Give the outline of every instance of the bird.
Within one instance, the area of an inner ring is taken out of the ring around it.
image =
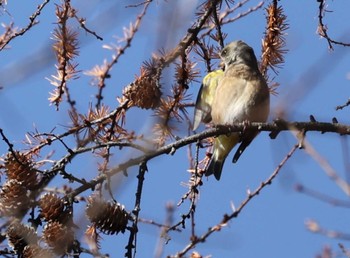
[[[200,122],[216,125],[233,125],[237,123],[262,122],[266,122],[269,114],[270,106],[270,95],[268,86],[265,79],[259,70],[257,60],[253,48],[242,41],[238,40],[230,43],[225,46],[220,53],[220,57],[224,65],[224,71],[218,70],[208,73],[204,78],[200,89],[198,95],[195,107],[193,128],[196,129]],[[206,176],[214,175],[217,180],[220,180],[224,163],[228,155],[237,144],[241,142],[232,160],[234,164],[259,132],[256,130],[247,130],[241,132],[233,132],[227,135],[221,135],[214,138],[213,148],[213,152],[205,173]]]

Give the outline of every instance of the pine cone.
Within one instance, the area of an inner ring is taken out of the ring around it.
[[[54,257],[52,253],[49,250],[41,248],[40,246],[36,245],[28,245],[24,248],[23,253],[23,258],[52,258]]]
[[[73,244],[74,238],[74,234],[72,230],[66,226],[57,221],[53,221],[46,224],[43,231],[43,236],[46,242],[49,246],[53,248],[53,251],[57,254],[63,255],[64,254],[69,251],[71,247]]]
[[[13,179],[6,182],[3,186],[0,192],[0,214],[3,216],[21,216],[24,211],[29,207],[30,200],[27,194],[27,190],[25,186],[20,182],[14,179]]]
[[[127,86],[123,91],[123,96],[131,101],[131,106],[136,106],[145,109],[156,108],[160,102],[161,93],[159,89],[156,84],[156,81],[149,77],[144,75],[137,78],[134,83]]]
[[[14,152],[16,153],[8,153],[7,157],[5,159],[5,168],[7,176],[9,180],[14,179],[20,182],[22,182],[25,187],[30,190],[34,190],[36,187],[38,183],[37,177],[37,173],[33,168],[33,161],[29,158],[23,154],[19,152]]]
[[[124,207],[117,203],[106,202],[102,200],[97,197],[89,197],[88,202],[86,209],[86,214],[89,220],[96,225],[96,227],[100,229],[103,233],[108,234],[116,234],[120,232],[124,233],[128,222],[128,217],[129,217],[128,213],[124,209]]]
[[[44,217],[46,221],[50,221],[50,220],[54,221],[59,219],[63,214],[64,208],[64,202],[55,194],[51,193],[47,193],[40,198],[39,205],[41,209],[41,213],[42,217]]]
[[[38,238],[34,229],[30,227],[24,225],[18,222],[15,222],[9,226],[6,233],[9,245],[15,250],[17,254],[21,254],[26,246],[30,244],[36,244],[38,240]]]

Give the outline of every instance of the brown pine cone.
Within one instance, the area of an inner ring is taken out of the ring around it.
[[[20,182],[14,179],[12,179],[5,183],[0,191],[0,215],[5,216],[21,216],[24,211],[29,207],[30,200],[27,194],[27,188]]]
[[[86,208],[86,214],[89,220],[96,225],[96,227],[100,229],[103,233],[108,234],[116,234],[120,232],[124,233],[128,222],[128,214],[120,204],[116,203],[105,202],[97,197],[88,197],[88,204]]]
[[[55,194],[51,193],[47,193],[40,198],[39,205],[41,209],[41,215],[46,221],[50,221],[50,220],[54,221],[59,219],[63,214],[64,208],[64,203],[62,199],[60,198]]]
[[[70,250],[70,249],[73,244],[74,238],[74,233],[71,229],[57,221],[51,221],[45,225],[43,232],[43,236],[46,242],[49,246],[53,248],[53,251],[57,254],[63,255],[64,254]]]
[[[52,258],[54,257],[52,253],[49,250],[41,248],[40,246],[36,245],[26,245],[23,251],[23,258]]]
[[[15,222],[9,226],[6,232],[6,234],[8,241],[9,245],[15,250],[17,254],[21,254],[26,246],[30,244],[36,244],[38,240],[38,238],[34,229],[34,228],[29,227],[22,224],[18,222]]]
[[[157,86],[155,80],[145,74],[141,74],[141,77],[136,78],[135,82],[127,86],[123,91],[123,96],[127,99],[131,101],[131,106],[136,106],[145,109],[156,108],[160,102],[161,92]]]
[[[36,187],[38,183],[37,173],[34,168],[33,170],[33,165],[34,165],[32,160],[23,154],[19,152],[14,152],[16,153],[8,153],[8,154],[5,159],[5,171],[9,180],[14,179],[18,181],[23,183],[23,186],[27,187],[28,190],[34,190]]]

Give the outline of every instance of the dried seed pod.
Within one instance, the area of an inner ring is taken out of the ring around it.
[[[59,220],[62,215],[63,215],[64,207],[64,203],[62,199],[60,198],[55,194],[51,193],[47,193],[40,198],[39,205],[41,209],[41,216],[47,221],[52,221]]]
[[[86,214],[89,220],[96,225],[96,227],[106,234],[116,234],[120,232],[124,233],[127,225],[129,214],[125,211],[123,206],[117,203],[113,203],[104,201],[97,197],[89,197],[88,202],[86,209]]]
[[[36,244],[38,240],[38,238],[34,229],[34,228],[29,227],[22,224],[16,221],[9,226],[6,232],[6,236],[8,240],[9,245],[15,250],[17,254],[21,254],[26,246],[30,244]]]
[[[43,232],[43,237],[48,245],[53,248],[53,250],[56,254],[60,254],[60,255],[64,254],[69,251],[72,245],[73,245],[74,237],[74,233],[71,229],[57,221],[51,221],[45,225]]]
[[[23,186],[27,187],[27,189],[31,190],[35,189],[38,183],[38,180],[37,173],[33,168],[33,161],[25,155],[19,152],[12,153],[12,152],[6,156],[5,161],[5,171],[9,180],[13,179],[23,183]]]
[[[156,81],[150,77],[145,75],[146,74],[141,74],[141,76],[136,78],[134,82],[126,87],[123,91],[123,96],[131,101],[131,106],[136,106],[144,109],[148,109],[157,107],[160,101],[161,92],[157,86]]]
[[[29,207],[30,200],[27,194],[27,188],[23,184],[23,183],[13,179],[6,182],[3,186],[0,192],[0,214],[3,216],[21,216],[24,211]]]

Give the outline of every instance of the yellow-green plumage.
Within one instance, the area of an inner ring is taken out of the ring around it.
[[[226,158],[232,149],[239,141],[240,140],[239,133],[232,133],[229,135],[221,135],[217,137],[214,139],[213,152],[211,160],[205,174],[207,176],[214,174],[214,175],[217,180],[220,180],[222,169]]]
[[[205,123],[209,123],[211,120],[211,107],[217,86],[220,79],[224,73],[222,70],[216,70],[207,74],[203,79],[202,84],[197,97],[195,109],[194,119],[193,126],[193,130],[196,130],[201,122]]]

